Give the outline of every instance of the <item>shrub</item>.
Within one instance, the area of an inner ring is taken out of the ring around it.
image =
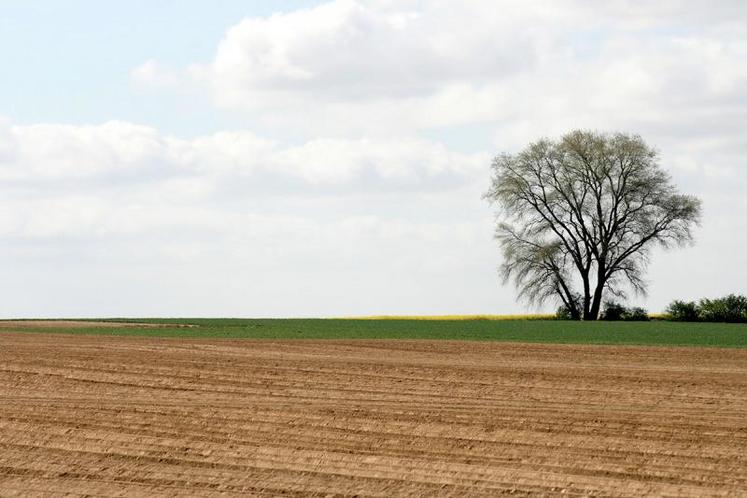
[[[698,315],[701,320],[711,322],[743,322],[747,321],[747,297],[740,295],[731,294],[725,297],[711,300],[705,298],[700,301],[698,308]]]
[[[564,304],[557,308],[555,316],[555,319],[562,320],[579,320],[581,316],[576,316],[574,317],[569,306]],[[582,309],[581,302],[581,295],[573,293],[572,298],[578,315],[580,309]]]
[[[680,321],[729,322],[747,322],[747,296],[731,294],[725,297],[714,299],[703,298],[696,304],[695,302],[673,301],[666,310],[670,320]]]
[[[698,321],[699,318],[698,307],[695,302],[688,302],[677,300],[675,300],[667,307],[666,312],[670,319],[674,321],[680,321],[689,322]]]
[[[622,319],[626,321],[649,321],[650,317],[645,309],[640,307],[634,307],[626,310],[626,311],[623,315]]]
[[[560,320],[571,320],[572,318],[571,313],[568,307],[564,305],[562,305],[557,308],[555,315],[555,319]]]
[[[629,308],[619,303],[613,301],[609,301],[605,303],[600,319],[608,321],[647,321],[650,319],[646,309],[639,307],[635,307]]]
[[[611,321],[617,321],[622,320],[627,310],[624,306],[616,302],[612,301],[605,302],[601,317],[602,320]]]

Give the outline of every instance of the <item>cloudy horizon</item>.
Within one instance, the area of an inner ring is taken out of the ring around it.
[[[747,244],[747,134],[743,128],[747,120],[747,3],[670,1],[651,4],[617,1],[599,6],[583,0],[561,2],[366,0],[222,2],[207,12],[201,2],[135,2],[118,8],[77,0],[64,7],[50,0],[33,3],[11,0],[0,23],[0,55],[5,75],[0,84],[0,230],[5,288],[0,317],[203,316],[249,317],[517,313],[535,310],[515,301],[515,290],[499,279],[500,251],[493,237],[494,209],[481,198],[490,180],[490,159],[500,152],[513,152],[542,137],[556,137],[574,128],[635,133],[659,150],[661,163],[683,192],[703,199],[703,218],[692,247],[654,252],[648,275],[650,295],[630,299],[656,313],[670,301],[747,292],[743,249]]]

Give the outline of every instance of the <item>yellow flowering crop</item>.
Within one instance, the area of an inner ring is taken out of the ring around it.
[[[348,319],[378,320],[495,320],[550,320],[555,319],[555,314],[524,314],[502,315],[480,314],[482,315],[393,315],[371,316],[345,317]]]

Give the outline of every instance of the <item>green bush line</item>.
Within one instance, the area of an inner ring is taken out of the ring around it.
[[[673,301],[667,308],[666,313],[671,320],[683,322],[713,322],[736,323],[747,323],[747,297],[740,295],[731,294],[721,298],[712,299],[704,298],[697,303],[693,301],[689,302],[677,300]]]

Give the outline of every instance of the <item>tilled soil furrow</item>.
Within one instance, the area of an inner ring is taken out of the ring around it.
[[[181,421],[178,428],[168,430],[156,419],[147,423],[135,423],[131,420],[112,421],[106,424],[77,421],[73,418],[57,418],[52,423],[42,417],[18,418],[8,416],[5,424],[0,420],[0,426],[10,438],[12,428],[7,422],[16,422],[21,425],[15,429],[23,436],[34,423],[37,431],[58,425],[68,426],[63,430],[58,432],[57,437],[68,438],[72,429],[77,433],[86,432],[84,437],[89,437],[98,431],[115,430],[118,438],[126,440],[138,436],[156,437],[165,440],[180,437],[188,437],[193,441],[239,444],[254,444],[273,435],[280,437],[287,444],[311,446],[319,444],[336,443],[340,447],[347,447],[362,451],[356,446],[376,438],[378,451],[383,451],[391,446],[403,446],[414,452],[423,447],[447,447],[451,451],[468,445],[473,450],[480,447],[491,452],[506,452],[506,445],[544,448],[545,452],[571,451],[577,454],[576,458],[590,454],[598,455],[604,454],[606,460],[622,460],[632,458],[649,458],[660,453],[670,460],[694,459],[705,462],[728,458],[737,462],[745,462],[739,446],[734,446],[734,439],[727,436],[711,446],[711,455],[703,456],[690,451],[690,445],[674,446],[670,440],[666,446],[625,446],[612,452],[601,444],[607,441],[614,442],[614,431],[597,434],[594,440],[580,439],[568,441],[567,437],[560,440],[556,437],[551,439],[527,430],[521,432],[501,430],[498,434],[488,435],[479,433],[480,428],[473,428],[471,433],[442,436],[428,435],[427,431],[434,432],[434,425],[425,430],[419,429],[426,434],[413,436],[412,430],[397,432],[375,427],[363,430],[331,424],[326,426],[306,423],[289,428],[286,423],[255,419],[245,420],[243,425],[233,425],[225,419],[213,419],[210,424],[214,426],[208,432],[199,425],[187,425],[186,421]],[[516,445],[517,438],[523,440],[522,445]],[[354,427],[354,420],[350,420],[349,425]]]
[[[411,449],[410,453],[394,451],[376,434],[369,434],[369,438],[377,438],[377,446],[374,452],[357,444],[345,445],[341,443],[334,445],[334,439],[325,440],[321,438],[301,438],[283,433],[283,444],[292,444],[298,451],[323,446],[334,446],[337,451],[385,456],[398,456],[407,455],[413,458],[459,462],[478,462],[511,467],[526,467],[534,469],[563,467],[562,462],[574,460],[577,465],[594,464],[593,460],[583,456],[594,453],[598,459],[598,449],[587,448],[586,452],[575,449],[570,452],[566,449],[540,447],[528,449],[524,444],[510,452],[507,448],[476,448],[480,445],[471,445],[469,452],[461,451],[453,442],[445,441],[441,451],[436,448],[428,450],[416,448],[412,441],[401,441],[404,446]],[[671,475],[669,471],[675,463],[678,471],[686,471],[690,479],[700,475],[704,479],[736,482],[731,473],[739,470],[739,466],[723,466],[693,465],[693,461],[705,464],[704,458],[699,460],[693,455],[689,456],[690,461],[680,455],[672,455],[667,458],[659,458],[655,455],[646,455],[645,479],[654,479],[657,474],[665,477]],[[139,456],[146,456],[164,461],[176,448],[162,445],[163,437],[145,438],[141,434],[137,439],[137,444],[128,450],[136,456],[139,449]],[[596,465],[605,475],[615,471],[614,466],[622,463],[629,467],[642,456],[638,453],[618,451],[616,455],[605,454],[605,465]],[[87,448],[92,449],[95,445],[104,448],[111,448],[113,444],[126,440],[126,434],[117,438],[104,432],[99,439],[92,437],[83,438]],[[281,446],[271,444],[269,438],[264,440],[260,438],[254,441],[232,438],[222,442],[232,447],[249,445],[255,448]],[[543,448],[554,457],[554,463],[535,458],[531,461],[518,462],[521,458],[522,453],[531,452],[538,455]],[[219,455],[223,462],[229,459],[242,458],[241,452],[236,451],[229,455],[223,452]],[[64,442],[47,440],[46,447],[64,447]],[[220,441],[211,441],[211,452],[220,452]],[[504,458],[496,458],[489,456],[496,453],[504,454]],[[128,449],[119,445],[119,453]]]
[[[540,495],[665,495],[734,496],[747,494],[747,356],[744,350],[407,341],[277,341],[193,340],[1,333],[0,347],[0,496],[20,495],[25,482],[28,496],[58,495],[64,491],[95,496],[243,495],[248,496],[493,496],[497,494]]]
[[[715,475],[702,468],[678,466],[679,471],[686,471],[687,479],[672,476],[670,467],[649,462],[643,473],[640,468],[636,474],[601,468],[592,471],[582,467],[587,462],[575,461],[575,466],[557,463],[551,464],[536,462],[518,462],[504,459],[500,461],[476,455],[449,455],[423,452],[419,455],[405,455],[409,457],[407,461],[392,460],[379,464],[370,460],[365,461],[365,471],[377,470],[380,477],[395,470],[400,473],[404,470],[410,475],[415,476],[422,473],[417,470],[422,467],[422,462],[432,461],[432,468],[421,477],[432,481],[432,473],[437,466],[443,471],[459,465],[491,465],[519,473],[529,470],[534,473],[555,474],[560,473],[575,476],[576,483],[584,477],[600,477],[626,479],[634,477],[638,480],[649,482],[699,484],[721,477],[720,482],[740,483],[723,475]],[[118,459],[144,461],[190,468],[230,469],[248,471],[254,468],[282,468],[297,471],[309,471],[308,461],[316,462],[321,457],[318,452],[296,451],[295,455],[283,455],[281,447],[273,448],[256,446],[251,453],[252,466],[239,463],[244,456],[228,460],[225,455],[217,455],[220,461],[195,460],[198,454],[188,455],[178,458],[169,457],[170,452],[164,452],[162,448],[139,452],[133,448],[131,453],[122,453],[122,447],[117,451],[96,450],[89,445],[87,450],[73,450],[78,454],[105,454],[108,459]],[[325,469],[341,472],[360,458],[334,452],[325,455]],[[463,468],[459,475],[473,482],[493,482],[486,473],[466,472]],[[45,449],[51,452],[65,453],[64,445],[47,445],[43,447],[19,445],[25,452]],[[345,458],[349,464],[345,467],[333,466],[332,461],[342,462]],[[13,451],[13,445],[4,445],[6,451]],[[112,441],[107,441],[102,447],[111,447]],[[141,441],[141,448],[148,448],[148,443]],[[194,477],[198,476],[193,469],[189,473]],[[391,455],[379,453],[378,458]]]
[[[161,429],[157,420],[147,424],[114,421],[107,424],[93,424],[89,422],[76,422],[72,419],[51,422],[41,419],[9,419],[5,422],[0,421],[0,427],[6,434],[6,440],[14,440],[13,432],[23,439],[31,427],[36,427],[38,436],[34,439],[39,441],[43,435],[47,440],[54,437],[68,439],[73,431],[76,437],[91,440],[99,438],[112,442],[117,440],[129,441],[138,436],[138,445],[143,445],[143,437],[153,438],[156,442],[177,440],[181,438],[212,444],[259,445],[277,435],[284,443],[299,447],[314,447],[320,444],[335,444],[340,449],[367,453],[363,446],[372,440],[377,442],[376,452],[390,452],[405,448],[413,454],[426,448],[446,448],[453,459],[474,457],[477,452],[510,454],[509,447],[519,453],[530,448],[556,453],[572,453],[576,459],[589,455],[602,456],[608,461],[622,461],[634,458],[651,460],[657,456],[673,461],[698,461],[704,464],[729,458],[738,464],[747,462],[739,447],[733,447],[733,440],[723,439],[720,445],[713,445],[711,455],[705,456],[689,451],[689,446],[645,447],[625,446],[612,452],[600,445],[598,437],[593,441],[585,440],[567,441],[545,440],[539,435],[526,432],[522,434],[502,430],[499,437],[474,434],[470,437],[446,436],[414,436],[409,433],[371,429],[363,431],[344,428],[302,425],[289,428],[285,424],[253,420],[250,426],[231,426],[223,420],[213,420],[216,427],[206,431],[198,426],[187,427],[183,425],[172,431]],[[730,465],[721,468],[730,473]],[[58,424],[66,427],[57,430]],[[522,444],[515,443],[520,437]],[[462,448],[471,450],[461,453]]]
[[[196,465],[195,461],[157,461],[160,469],[157,477],[143,479],[128,471],[113,477],[99,469],[96,479],[110,480],[121,483],[128,482],[140,484],[165,485],[173,486],[177,484],[192,489],[217,488],[225,489],[250,488],[266,490],[267,486],[247,486],[233,483],[240,476],[250,475],[255,482],[265,481],[268,476],[280,477],[284,480],[302,482],[305,489],[313,488],[315,481],[328,482],[351,481],[359,485],[366,482],[384,482],[390,488],[402,485],[409,487],[416,485],[426,488],[434,488],[442,491],[449,490],[461,496],[517,489],[516,482],[499,480],[497,475],[492,475],[490,479],[481,479],[483,473],[471,474],[463,471],[457,475],[453,472],[436,473],[412,466],[401,467],[392,462],[380,465],[384,470],[368,467],[364,469],[349,465],[335,465],[335,461],[327,463],[322,471],[307,465],[302,468],[293,468],[285,458],[258,460],[252,465],[232,466],[228,465],[218,466]],[[83,480],[93,479],[94,475],[72,471],[63,464],[58,463],[52,471],[40,471],[35,468],[18,468],[4,471],[9,475],[24,475],[40,479],[52,479],[59,478]],[[518,489],[533,492],[548,491],[549,485],[537,485],[525,484]],[[220,473],[221,484],[216,484],[215,477],[203,471],[207,468],[214,469]],[[154,463],[154,459],[142,458],[129,458],[140,465]],[[525,478],[514,475],[514,479],[521,480]],[[115,458],[122,455],[105,455]],[[228,473],[227,468],[238,472]],[[88,452],[78,452],[88,457]]]

